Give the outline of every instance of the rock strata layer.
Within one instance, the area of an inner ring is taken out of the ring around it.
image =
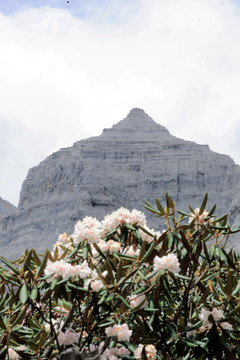
[[[176,202],[178,208],[187,211],[189,203],[194,207],[199,206],[206,192],[209,192],[209,204],[208,208],[216,202],[218,206],[217,211],[220,215],[229,211],[237,186],[240,182],[240,166],[236,165],[229,156],[216,153],[210,150],[207,145],[201,145],[172,136],[166,128],[158,124],[141,109],[136,108],[131,110],[127,117],[109,129],[105,129],[100,136],[78,141],[71,147],[62,149],[49,156],[37,166],[29,170],[27,177],[22,186],[19,205],[15,214],[1,219],[0,226],[0,241],[3,254],[14,257],[26,248],[35,247],[39,252],[56,241],[59,234],[65,231],[71,234],[75,223],[80,219],[87,215],[96,217],[101,220],[105,215],[122,206],[132,209],[136,208],[143,211],[141,204],[145,198],[152,203],[157,196],[162,201],[166,190]],[[149,225],[157,230],[161,227],[158,219],[146,212]]]

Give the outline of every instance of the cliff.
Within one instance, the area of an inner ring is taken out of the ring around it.
[[[0,226],[0,241],[3,254],[14,257],[27,247],[35,247],[39,251],[55,242],[59,233],[66,232],[71,233],[76,222],[81,218],[87,215],[96,217],[100,220],[106,214],[122,206],[130,209],[135,208],[143,210],[141,204],[145,198],[151,202],[157,197],[161,200],[167,190],[181,210],[187,210],[188,203],[195,207],[200,205],[205,193],[209,192],[209,204],[208,208],[216,202],[218,206],[217,213],[222,214],[229,211],[234,194],[240,179],[240,166],[236,165],[229,156],[219,154],[211,151],[207,145],[201,145],[172,136],[166,128],[158,124],[140,109],[132,109],[126,118],[109,129],[105,129],[100,136],[78,141],[71,147],[62,149],[48,157],[37,166],[29,170],[27,177],[22,186],[19,205],[16,214],[1,219]],[[150,225],[156,229],[160,227],[159,220],[150,214],[146,214]]]

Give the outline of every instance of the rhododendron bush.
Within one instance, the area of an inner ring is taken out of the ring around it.
[[[61,234],[51,252],[47,249],[43,255],[37,255],[34,249],[26,250],[20,259],[11,262],[3,257],[0,267],[0,359],[57,359],[69,348],[74,348],[84,358],[96,353],[102,360],[133,359],[240,359],[240,257],[232,250],[227,250],[226,245],[229,236],[240,228],[232,229],[227,222],[227,215],[220,217],[215,214],[215,205],[208,213],[206,209],[207,194],[200,208],[195,210],[190,207],[190,212],[176,211],[173,200],[166,193],[166,206],[164,209],[157,198],[155,207],[145,201],[144,207],[156,216],[164,219],[166,226],[160,233],[147,227],[145,214],[139,211],[121,208],[104,218],[101,222],[94,218],[86,217],[76,224],[72,235]]]

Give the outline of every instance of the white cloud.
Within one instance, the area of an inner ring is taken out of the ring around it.
[[[202,143],[208,143],[214,151],[229,154],[240,164],[240,147],[238,143],[240,128],[240,47],[239,38],[240,28],[239,7],[231,1],[205,0],[143,0],[139,2],[113,2],[103,11],[98,1],[95,8],[85,9],[85,18],[74,17],[66,10],[47,8],[31,9],[8,16],[0,15],[0,74],[0,88],[1,170],[6,176],[0,179],[0,196],[16,204],[21,184],[29,168],[60,147],[71,146],[73,142],[92,135],[98,135],[104,127],[109,127],[126,116],[132,107],[141,107],[158,122],[165,126],[176,136]]]

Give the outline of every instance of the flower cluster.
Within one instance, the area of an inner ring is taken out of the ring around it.
[[[191,214],[189,219],[189,223],[190,223],[194,220],[193,219],[199,224],[203,224],[206,220],[207,221],[206,217],[207,217],[209,213],[207,212],[209,211],[204,210],[200,216],[200,210],[201,209],[197,208],[194,210],[194,214]]]
[[[145,352],[148,360],[152,360],[156,357],[157,353],[155,346],[151,344],[145,346]],[[136,359],[140,359],[142,357],[142,353],[144,346],[143,344],[139,344],[137,348],[134,352],[134,356]]]
[[[75,226],[73,235],[72,235],[74,243],[77,244],[84,241],[85,239],[88,243],[93,244],[99,242],[101,239],[101,235],[103,230],[102,225],[96,218],[94,218],[87,216],[82,221],[78,221]]]
[[[135,209],[134,208],[131,212],[127,209],[122,207],[123,208],[120,208],[116,211],[109,215],[106,215],[102,222],[103,230],[104,228],[104,233],[106,234],[112,231],[118,227],[118,226],[122,226],[124,223],[129,224],[133,224],[131,225],[137,224],[141,226],[145,226],[146,224],[146,219],[145,215],[141,212]]]
[[[87,277],[91,274],[92,270],[90,269],[86,260],[81,264],[79,265],[72,265],[64,260],[60,260],[53,262],[49,260],[46,266],[45,271],[45,276],[52,275],[50,274],[54,275],[47,280],[51,281],[53,277],[60,276],[64,278],[66,278],[78,276],[82,279],[86,278]]]
[[[65,332],[61,331],[59,332],[58,337],[58,341],[60,345],[70,345],[78,342],[80,334],[70,330],[71,329],[67,329]]]
[[[132,336],[132,329],[131,331],[126,323],[125,323],[121,325],[115,325],[112,327],[107,327],[105,330],[105,332],[108,338],[109,337],[115,336],[117,337],[119,341],[125,341],[125,340],[129,341],[131,336]]]
[[[233,252],[227,252],[223,245],[227,232],[226,217],[216,218],[205,211],[195,210],[190,225],[186,221],[190,214],[179,211],[182,216],[175,217],[174,203],[166,193],[166,209],[157,201],[157,209],[147,203],[146,207],[165,221],[167,229],[161,232],[148,228],[144,214],[135,209],[130,211],[122,207],[100,221],[89,216],[77,222],[72,235],[64,233],[59,236],[52,252],[46,251],[44,255],[37,255],[34,250],[27,250],[15,263],[0,257],[0,357],[4,359],[20,360],[21,356],[22,344],[26,345],[24,353],[28,359],[45,358],[55,360],[63,354],[75,353],[86,359],[116,360],[120,358],[131,358],[152,360],[163,357],[176,358],[183,360],[187,358],[198,359],[200,349],[204,358],[227,358],[230,350],[236,359],[240,353],[239,344],[239,257]],[[215,245],[210,248],[205,244],[214,235]],[[206,197],[200,208],[205,208]],[[210,214],[214,213],[213,207]]]
[[[168,270],[175,274],[176,272],[177,274],[180,270],[180,265],[177,256],[174,254],[171,253],[167,255],[160,258],[159,256],[155,256],[154,261],[154,269],[155,271],[160,270]]]
[[[213,308],[212,311],[207,310],[203,308],[202,308],[200,313],[199,315],[199,319],[202,320],[202,325],[200,329],[200,331],[203,331],[212,327],[212,323],[209,320],[209,316],[212,315],[213,319],[217,322],[223,318],[224,316],[223,310],[220,310],[216,308]],[[232,325],[227,322],[221,322],[220,324],[222,328],[229,330],[232,330]]]

